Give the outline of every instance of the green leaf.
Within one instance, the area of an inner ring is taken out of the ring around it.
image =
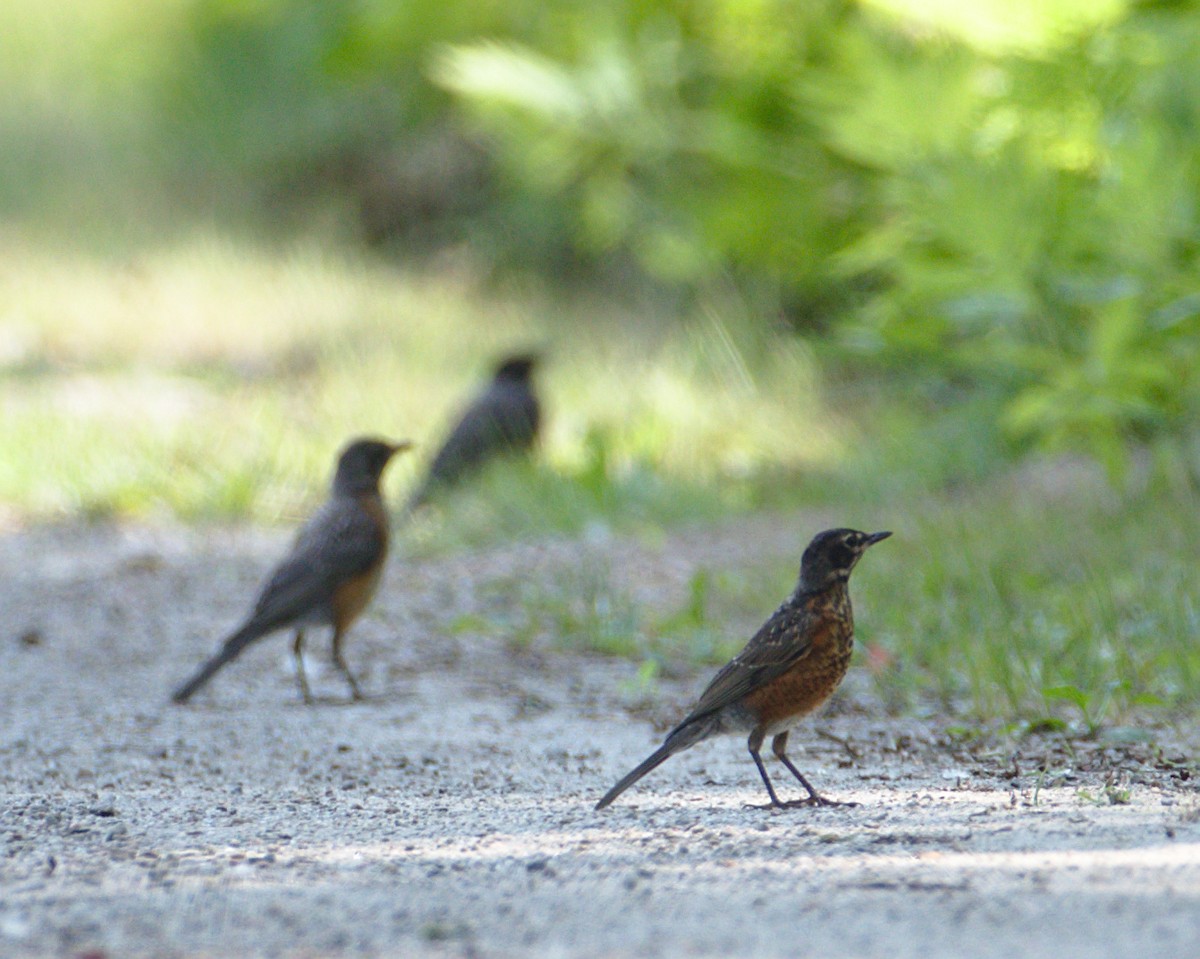
[[[1043,696],[1050,700],[1062,700],[1070,702],[1077,706],[1080,710],[1086,714],[1090,703],[1090,696],[1073,685],[1059,685],[1043,688]]]

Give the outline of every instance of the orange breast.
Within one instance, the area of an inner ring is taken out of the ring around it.
[[[341,629],[345,629],[361,614],[372,598],[380,579],[387,551],[388,535],[388,522],[386,513],[379,495],[367,494],[359,498],[359,503],[371,516],[381,530],[382,543],[377,560],[367,572],[348,579],[339,584],[334,593],[333,601],[335,624]]]
[[[333,600],[335,623],[340,629],[345,629],[357,618],[369,603],[375,592],[382,570],[382,561],[367,573],[347,580],[337,587]]]
[[[747,695],[743,703],[762,724],[769,727],[793,718],[798,718],[816,709],[832,695],[846,674],[852,649],[852,632],[843,622],[831,621],[815,634],[809,654],[801,659],[787,672]]]

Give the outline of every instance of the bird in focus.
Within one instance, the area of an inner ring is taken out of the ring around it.
[[[521,354],[507,357],[497,367],[490,383],[467,407],[432,460],[427,477],[408,501],[408,510],[413,510],[427,502],[436,492],[451,487],[482,468],[498,456],[529,451],[538,437],[542,410],[531,378],[538,359],[532,355]]]
[[[686,718],[675,727],[656,751],[612,787],[595,806],[603,810],[628,788],[673,755],[717,734],[748,733],[748,747],[770,798],[768,809],[813,805],[840,805],[820,795],[787,756],[788,735],[795,723],[824,703],[840,684],[848,668],[853,644],[853,617],[847,578],[866,549],[891,535],[887,531],[870,534],[840,527],[817,534],[803,553],[798,586],[741,651],[717,673]],[[781,803],[759,753],[767,735],[772,736],[772,752],[808,792],[806,798]]]
[[[386,558],[388,543],[388,519],[380,491],[381,474],[394,455],[411,447],[409,442],[394,443],[363,437],[350,442],[340,453],[329,498],[299,531],[291,549],[267,580],[248,619],[226,639],[217,653],[172,694],[173,701],[182,704],[254,641],[288,627],[294,627],[293,653],[304,703],[313,703],[303,664],[304,629],[311,626],[332,626],[332,661],[349,685],[354,701],[363,696],[343,657],[342,643],[347,630],[373,597]]]

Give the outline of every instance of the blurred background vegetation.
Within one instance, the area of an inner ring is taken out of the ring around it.
[[[59,6],[15,0],[0,6],[0,414],[5,437],[0,502],[9,520],[83,515],[291,521],[310,506],[341,439],[364,430],[417,439],[428,456],[452,412],[503,351],[537,345],[548,357],[541,384],[551,418],[540,461],[524,472],[495,474],[411,536],[414,549],[438,550],[532,532],[639,529],[766,508],[834,507],[844,522],[903,530],[924,563],[882,560],[873,641],[908,663],[879,681],[989,708],[1041,711],[1051,700],[1093,720],[1143,702],[1195,702],[1200,449],[1200,19],[1192,2],[1118,0],[621,0],[609,4],[515,0],[82,0]],[[969,658],[942,646],[967,633],[982,648]],[[632,625],[645,656],[654,631]],[[395,470],[410,484],[421,456]],[[1022,589],[1042,606],[1014,610]]]

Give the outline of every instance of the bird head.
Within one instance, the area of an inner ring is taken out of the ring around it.
[[[839,528],[823,531],[814,537],[806,549],[802,557],[799,587],[801,593],[823,589],[840,580],[844,582],[866,549],[892,535],[890,531],[886,531],[868,534],[854,529]]]
[[[334,491],[340,493],[351,493],[368,492],[376,488],[384,469],[395,454],[410,449],[412,444],[406,441],[395,443],[375,438],[358,438],[347,444],[340,454],[334,481]]]
[[[494,378],[498,380],[505,380],[524,381],[528,380],[539,359],[536,354],[515,354],[504,358],[496,367]]]

